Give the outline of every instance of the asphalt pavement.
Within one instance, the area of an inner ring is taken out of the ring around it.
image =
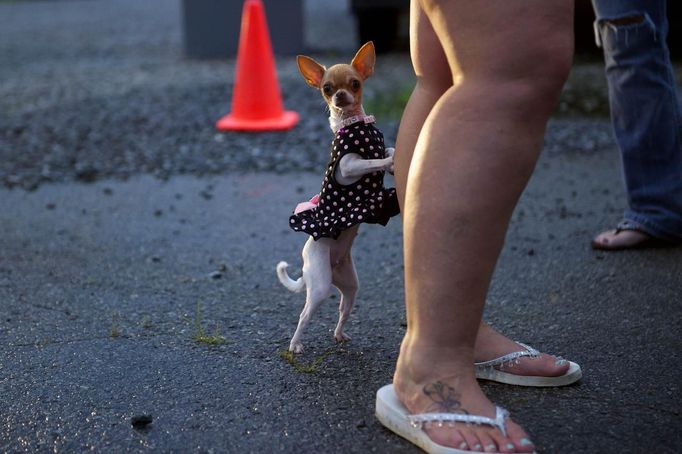
[[[337,346],[331,338],[337,315],[338,295],[324,304],[305,335],[306,353],[292,363],[283,357],[303,303],[302,295],[288,292],[276,281],[275,263],[286,259],[298,273],[304,236],[288,229],[288,216],[294,206],[317,192],[331,137],[321,104],[301,81],[290,61],[278,60],[284,103],[299,110],[303,123],[289,133],[216,134],[211,124],[229,108],[233,62],[186,61],[181,54],[178,1],[0,2],[0,56],[11,65],[0,65],[0,354],[0,452],[242,452],[418,453],[416,448],[383,428],[373,416],[374,392],[391,379],[399,343],[404,331],[401,222],[396,217],[385,227],[364,225],[353,249],[362,287],[348,326],[349,343]],[[681,390],[682,248],[605,253],[589,249],[590,236],[617,222],[626,203],[619,160],[606,117],[574,115],[554,117],[549,127],[542,156],[514,214],[488,297],[485,319],[512,338],[580,363],[585,376],[578,384],[558,389],[526,389],[494,384],[482,385],[491,399],[509,409],[543,453],[677,453],[682,443]],[[401,81],[398,68],[410,68],[406,56],[385,56],[386,80]],[[378,119],[389,143],[395,138],[396,121]]]

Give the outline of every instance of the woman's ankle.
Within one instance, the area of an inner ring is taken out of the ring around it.
[[[453,345],[432,344],[422,341],[416,342],[406,336],[401,345],[394,378],[394,384],[399,387],[409,384],[413,386],[423,386],[433,381],[453,377],[468,377],[475,380],[473,362],[473,347]]]

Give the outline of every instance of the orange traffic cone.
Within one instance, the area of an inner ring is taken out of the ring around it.
[[[231,112],[217,121],[216,128],[221,131],[239,130],[250,131],[287,130],[298,124],[299,115],[292,111],[284,111],[277,79],[273,54],[262,0],[245,0],[242,18]]]

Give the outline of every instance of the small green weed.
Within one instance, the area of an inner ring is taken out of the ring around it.
[[[206,334],[202,325],[201,320],[201,308],[200,303],[197,303],[196,315],[195,324],[195,333],[192,337],[193,340],[199,343],[202,343],[211,346],[222,345],[228,343],[227,339],[220,335],[217,326],[215,333],[211,335]]]
[[[110,337],[114,338],[118,338],[121,334],[118,324],[118,314],[119,313],[116,312],[112,313],[112,322],[110,332]]]
[[[147,314],[143,316],[141,324],[143,328],[148,329],[152,328],[153,324],[152,323],[151,317]]]
[[[329,350],[318,356],[309,364],[303,364],[299,362],[295,354],[287,350],[279,352],[279,356],[292,366],[296,372],[301,373],[309,373],[307,374],[315,373],[320,363],[334,352],[333,350]]]

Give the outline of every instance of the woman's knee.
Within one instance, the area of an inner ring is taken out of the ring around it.
[[[506,67],[493,71],[471,76],[475,83],[481,83],[488,87],[498,100],[499,108],[504,109],[505,107],[524,114],[536,114],[539,118],[546,119],[551,113],[555,106],[562,88],[571,69],[573,52],[573,44],[562,38],[538,43],[532,48],[523,50],[518,54],[519,61],[515,63],[509,62],[510,67]]]
[[[421,92],[435,103],[438,99],[452,87],[452,79],[448,78],[428,76],[423,76],[417,75],[414,91]]]

